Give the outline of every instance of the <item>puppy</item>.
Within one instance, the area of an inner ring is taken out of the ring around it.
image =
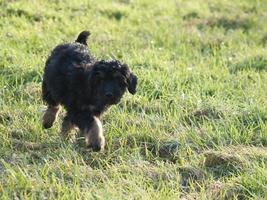
[[[45,66],[42,85],[42,97],[48,106],[43,118],[43,125],[46,129],[52,126],[57,117],[60,105],[63,105],[67,112],[62,124],[61,134],[67,136],[74,127],[78,127],[85,136],[86,145],[95,151],[99,151],[103,149],[105,144],[101,122],[99,119],[102,113],[107,110],[110,106],[118,103],[127,89],[132,94],[136,94],[137,78],[129,69],[127,65],[117,60],[112,60],[106,61],[102,60],[98,61],[91,54],[87,45],[87,39],[90,34],[88,31],[82,31],[79,35],[75,42],[56,46],[47,60]]]

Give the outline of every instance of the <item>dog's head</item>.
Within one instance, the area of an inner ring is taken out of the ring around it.
[[[95,104],[105,106],[110,105],[117,104],[127,89],[131,94],[135,94],[136,90],[137,82],[137,78],[129,69],[127,65],[120,62],[116,60],[108,61],[103,61],[103,60],[95,63],[90,74],[90,84],[92,93],[92,97],[94,100]]]

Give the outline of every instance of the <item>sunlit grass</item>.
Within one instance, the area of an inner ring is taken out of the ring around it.
[[[267,64],[266,37],[267,33],[266,16],[267,3],[263,1],[183,1],[179,0],[161,1],[143,0],[59,1],[15,1],[1,0],[0,5],[0,162],[0,199],[180,199],[267,199],[267,169]],[[85,148],[82,136],[78,135],[77,144],[72,144],[60,138],[59,133],[60,123],[65,111],[61,112],[59,121],[50,130],[44,130],[41,125],[41,119],[45,106],[41,100],[41,83],[44,64],[51,50],[59,43],[73,41],[79,32],[89,29],[92,34],[89,40],[90,49],[95,56],[102,59],[115,58],[125,61],[139,78],[137,95],[126,94],[120,104],[111,108],[103,117],[104,126],[107,143],[103,153],[95,153]]]

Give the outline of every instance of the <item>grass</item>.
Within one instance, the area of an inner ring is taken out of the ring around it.
[[[244,199],[267,199],[267,85],[266,16],[267,1],[231,1],[207,0],[193,1],[171,0],[167,1],[137,0],[91,1],[57,0],[34,1],[20,0],[16,1],[0,0],[0,174],[0,199]],[[103,118],[107,144],[104,153],[94,153],[84,147],[82,138],[75,144],[64,141],[59,136],[60,122],[63,116],[62,111],[59,122],[51,129],[45,131],[41,125],[41,119],[45,106],[41,100],[41,81],[45,61],[53,47],[59,43],[73,41],[81,30],[90,30],[92,34],[89,43],[92,51],[99,59],[117,58],[126,62],[139,77],[138,93],[134,96],[127,94],[119,105],[112,107]]]

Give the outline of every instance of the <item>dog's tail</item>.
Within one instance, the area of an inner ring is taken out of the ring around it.
[[[75,42],[77,42],[82,44],[87,45],[87,39],[91,33],[88,31],[84,31],[80,33],[77,38]]]

